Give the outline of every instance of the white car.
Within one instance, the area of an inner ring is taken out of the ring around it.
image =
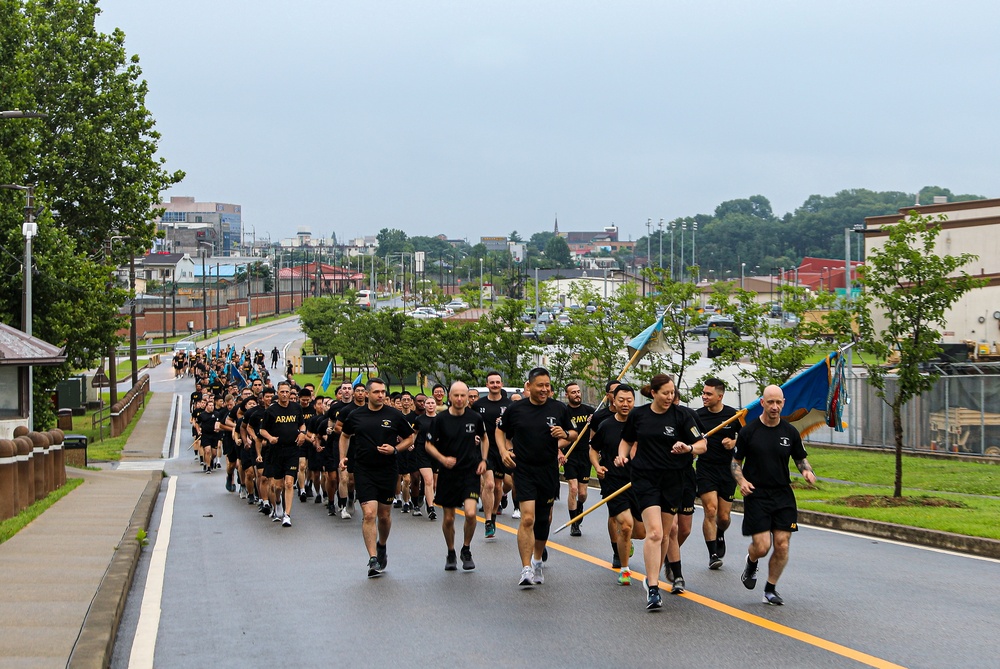
[[[464,310],[469,308],[469,304],[462,300],[458,299],[454,299],[445,305],[445,308],[457,311],[458,310]]]
[[[418,319],[431,319],[440,317],[433,308],[427,307],[419,307],[407,313],[408,316]]]

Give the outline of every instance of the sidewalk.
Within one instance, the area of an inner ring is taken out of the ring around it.
[[[135,537],[139,528],[147,528],[162,480],[162,465],[154,471],[120,469],[97,471],[67,468],[68,478],[84,478],[83,483],[0,547],[0,570],[4,575],[0,583],[0,669],[19,667],[105,667],[109,661],[117,628],[141,549]],[[159,460],[168,431],[173,393],[155,393],[123,450],[122,460]]]

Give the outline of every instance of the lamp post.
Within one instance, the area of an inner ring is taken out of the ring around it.
[[[741,265],[740,284],[741,290],[745,289],[745,272],[746,262],[742,262]]]
[[[34,184],[24,186],[18,185],[0,184],[0,189],[21,191],[25,193],[26,200],[25,207],[25,218],[22,228],[22,232],[25,242],[24,253],[22,329],[28,337],[32,336],[32,238],[37,235],[37,225],[34,221]],[[27,428],[33,432],[33,367],[28,365]],[[4,118],[17,118],[20,116],[4,116]],[[8,115],[13,112],[1,112]]]
[[[647,231],[647,258],[646,267],[648,268],[650,264],[651,254],[651,235],[652,219],[648,218],[646,223]]]
[[[680,281],[683,281],[685,276],[684,261],[684,234],[687,226],[686,221],[681,220],[680,225],[681,232],[680,251],[680,257],[681,261],[680,270]]]
[[[670,277],[672,282],[674,278],[674,233],[673,235],[675,224],[672,220],[668,225],[670,233]]]
[[[479,258],[480,270],[480,284],[479,289],[480,295],[479,306],[481,310],[483,307],[483,294],[484,290],[483,283],[483,258],[481,257]]]
[[[207,330],[207,297],[206,256],[204,250],[200,250],[202,265],[203,311],[203,339],[208,339]],[[214,246],[207,242],[199,241],[198,245],[210,246],[214,251]]]
[[[696,260],[696,234],[698,227],[697,221],[692,221],[692,257],[691,266],[697,268],[698,266]],[[700,270],[696,270],[694,278],[695,283],[697,283],[700,276]]]
[[[662,240],[663,242],[662,235],[664,224],[663,218],[660,218],[658,223],[659,251],[659,268],[662,272],[663,267],[662,252],[663,247]]]

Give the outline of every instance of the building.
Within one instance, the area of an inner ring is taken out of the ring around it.
[[[559,232],[556,222],[554,233],[565,239],[572,253],[580,254],[602,249],[607,250],[613,253],[621,248],[618,238],[618,228],[614,226],[608,226],[599,231],[579,231]]]
[[[785,271],[785,280],[794,281],[814,292],[835,292],[844,296],[848,283],[845,268],[847,263],[844,259],[804,257],[797,269]],[[857,279],[857,269],[862,263],[858,261],[850,261],[851,273],[850,282],[852,286]]]
[[[158,227],[166,236],[161,250],[177,253],[186,253],[195,257],[204,246],[211,246],[213,255],[227,256],[243,247],[241,205],[217,202],[196,202],[194,197],[180,196],[172,196],[169,202],[161,203],[156,208],[164,210],[159,218],[154,219]]]
[[[949,203],[940,201],[930,205],[916,205],[899,210],[898,214],[865,218],[864,238],[866,255],[883,246],[888,236],[887,228],[901,220],[913,210],[924,216],[944,217],[935,252],[942,255],[975,254],[979,259],[962,269],[967,273],[986,280],[987,285],[966,294],[946,312],[947,329],[943,332],[942,343],[957,343],[968,340],[984,343],[994,347],[1000,339],[1000,198]]]
[[[28,426],[30,413],[29,368],[36,366],[59,366],[67,360],[63,349],[31,336],[6,324],[0,323],[0,438],[11,439],[14,429],[19,426]]]
[[[482,236],[480,239],[480,243],[482,243],[489,252],[503,252],[508,250],[508,240],[506,236]]]

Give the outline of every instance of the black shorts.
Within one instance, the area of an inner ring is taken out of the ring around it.
[[[466,469],[458,470],[443,468],[439,475],[434,497],[435,503],[444,508],[461,508],[468,499],[478,500],[480,496],[481,478],[474,469]]]
[[[415,447],[413,451],[410,452],[410,459],[411,473],[419,471],[421,469],[433,469],[434,463],[433,459],[423,448]]]
[[[501,457],[498,449],[492,446],[492,444],[488,451],[487,460],[487,468],[494,473],[494,476],[502,478],[510,473],[510,472],[504,464]]]
[[[336,445],[332,446],[327,446],[321,454],[321,470],[327,472],[335,472],[339,471],[339,446]]]
[[[736,484],[730,468],[721,465],[705,464],[699,462],[697,468],[697,491],[699,496],[712,492],[716,492],[718,497],[732,504],[734,499]]]
[[[239,458],[242,447],[237,446],[234,441],[231,445],[224,442],[224,452],[229,463],[236,463]]]
[[[689,467],[684,470],[684,480],[683,491],[681,501],[681,509],[677,512],[681,515],[690,516],[694,514],[695,502],[697,494],[697,481],[695,471],[693,467]]]
[[[626,510],[630,511],[634,519],[641,521],[641,511],[634,493],[634,490],[630,488],[613,499],[606,504],[610,517],[614,517]],[[624,478],[606,478],[601,481],[601,489],[602,499],[606,498],[618,490],[625,485],[629,483],[629,480]]]
[[[397,482],[396,468],[372,469],[360,467],[354,471],[355,483],[355,492],[357,500],[361,503],[375,501],[381,504],[393,504]]]
[[[246,471],[257,465],[256,460],[256,451],[252,448],[242,448],[240,451],[240,460],[243,470]]]
[[[575,479],[582,483],[589,483],[592,466],[589,460],[585,461],[570,459],[563,466],[564,477],[566,481]]]
[[[673,469],[654,471],[639,470],[632,468],[632,475],[633,491],[641,511],[651,507],[660,507],[661,513],[676,514],[682,510],[685,499],[686,471],[682,469]]]
[[[559,477],[558,468],[554,466],[527,465],[522,463],[515,467],[512,474],[518,502],[533,501],[539,504],[551,505],[558,498],[559,488]]]
[[[749,495],[744,498],[744,515],[742,527],[742,534],[746,536],[778,530],[792,532],[797,531],[797,505],[791,486],[779,488],[757,488]]]
[[[310,472],[319,472],[323,470],[323,468],[325,457],[321,452],[317,451],[314,445],[310,444],[307,454],[307,467]]]
[[[413,452],[404,450],[398,452],[396,457],[398,474],[401,475],[409,474],[413,470],[412,466],[413,456]]]
[[[278,479],[282,479],[290,476],[295,478],[298,472],[299,456],[297,449],[286,447],[274,455],[274,465],[273,470],[274,474],[271,478]]]
[[[355,451],[355,447],[352,440],[349,444],[347,455],[347,460],[346,469],[348,473],[355,473],[354,461]]]

